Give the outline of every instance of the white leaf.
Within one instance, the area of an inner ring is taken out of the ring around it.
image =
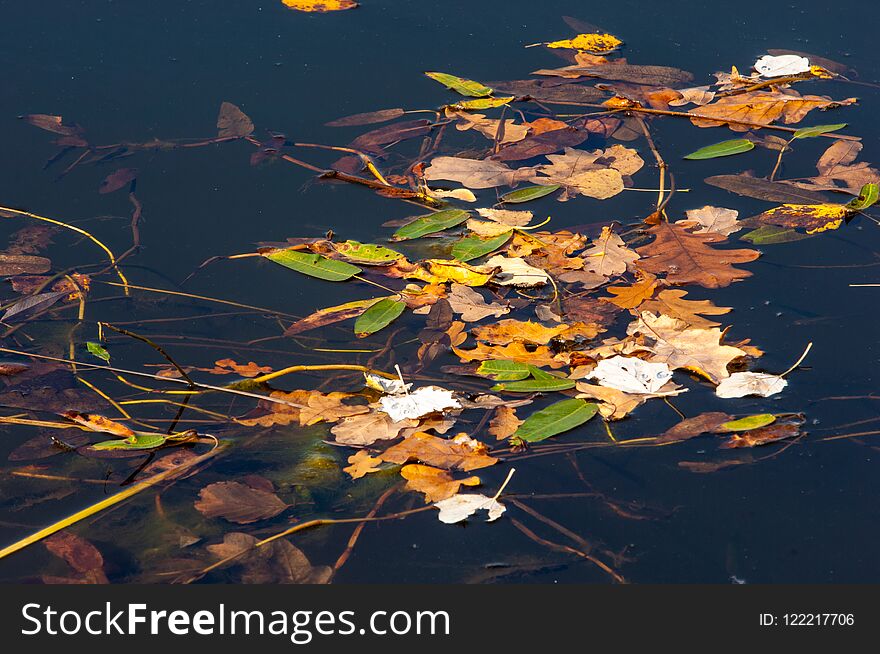
[[[388,394],[396,395],[397,394],[405,394],[413,384],[405,384],[401,379],[389,379],[368,373],[364,373],[366,386],[372,389]]]
[[[716,396],[723,398],[736,398],[754,395],[766,397],[781,392],[787,385],[787,381],[780,376],[763,373],[747,372],[737,372],[722,380],[716,388]]]
[[[446,409],[461,408],[460,404],[451,391],[434,386],[426,386],[418,389],[407,395],[391,395],[380,398],[382,409],[395,422],[406,419],[413,419],[420,418],[429,414],[442,411]]]
[[[497,267],[501,269],[496,274],[492,281],[503,286],[533,287],[546,284],[549,278],[546,272],[538,268],[529,265],[520,257],[511,258],[497,255],[489,259],[485,265],[491,267]]]
[[[497,519],[506,511],[506,507],[495,499],[481,494],[458,494],[434,504],[440,511],[438,517],[441,522],[452,524],[460,522],[468,518],[478,510],[488,510],[487,521],[491,522]]]
[[[616,356],[607,359],[603,359],[587,377],[598,380],[600,385],[612,388],[629,393],[650,394],[657,393],[672,377],[672,372],[667,364],[647,362],[637,358],[631,357]]]
[[[795,55],[788,54],[776,56],[766,55],[757,60],[754,66],[755,70],[761,75],[768,78],[795,75],[810,71],[810,64],[808,58]]]

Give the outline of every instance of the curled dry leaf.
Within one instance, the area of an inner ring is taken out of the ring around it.
[[[232,359],[227,358],[215,361],[215,368],[206,371],[215,374],[229,374],[234,373],[247,378],[251,378],[270,373],[274,370],[267,366],[260,366],[252,361],[246,364],[240,364]]]
[[[695,116],[690,121],[698,127],[713,127],[727,124],[732,131],[745,132],[753,127],[748,124],[769,125],[780,118],[787,124],[797,123],[814,109],[826,109],[853,104],[858,100],[851,97],[840,101],[834,101],[826,97],[808,95],[802,96],[793,91],[788,93],[758,91],[722,97],[710,104],[694,108],[688,112]]]
[[[220,517],[237,524],[246,524],[273,517],[286,510],[289,506],[273,492],[242,483],[230,481],[212,483],[201,489],[195,508],[208,518]]]
[[[476,486],[481,483],[480,478],[475,476],[455,481],[450,473],[444,470],[421,464],[409,464],[402,467],[400,473],[407,481],[405,489],[411,491],[425,493],[425,503],[433,503],[442,501],[455,495],[461,486]]]

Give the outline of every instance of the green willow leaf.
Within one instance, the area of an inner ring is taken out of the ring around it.
[[[746,139],[733,139],[714,144],[700,149],[685,156],[684,159],[693,160],[702,160],[733,155],[745,152],[751,150],[755,147],[754,143]]]
[[[541,185],[528,187],[506,193],[500,197],[500,202],[508,204],[516,204],[530,201],[541,198],[554,192],[560,188],[560,185],[549,185],[545,186]]]
[[[771,225],[766,225],[749,232],[740,237],[741,240],[747,241],[755,245],[777,244],[797,241],[812,237],[812,235],[798,232],[792,229]]]
[[[426,72],[425,75],[434,80],[463,95],[478,98],[484,97],[492,94],[492,89],[475,81],[466,79],[449,74],[440,72]]]
[[[516,96],[507,96],[494,98],[494,97],[463,101],[448,106],[452,109],[457,110],[467,111],[474,110],[481,110],[499,107],[507,104],[514,100]]]
[[[365,244],[352,240],[348,240],[342,243],[337,243],[333,245],[334,249],[347,260],[354,263],[368,265],[389,265],[402,258],[404,255],[389,248],[375,244]]]
[[[496,384],[489,390],[496,391],[521,392],[540,392],[561,391],[570,389],[575,387],[575,381],[567,379],[553,378],[555,379],[535,379]]]
[[[460,261],[466,262],[483,256],[497,249],[506,243],[511,238],[512,230],[494,237],[483,239],[477,236],[473,236],[467,237],[457,242],[452,248],[451,253],[454,258]]]
[[[442,231],[458,225],[462,223],[469,218],[470,214],[466,211],[458,209],[449,209],[417,217],[412,221],[397,230],[392,237],[392,241],[407,240]]]
[[[390,298],[385,298],[370,306],[356,321],[354,327],[355,334],[359,337],[363,337],[378,332],[387,326],[402,314],[406,307],[404,302]]]
[[[531,375],[529,365],[507,360],[488,360],[482,362],[477,369],[478,374],[487,376],[496,381],[516,381],[525,379]]]
[[[853,211],[861,211],[874,205],[880,198],[880,186],[875,183],[869,183],[862,186],[858,197],[847,203],[846,208]]]
[[[163,445],[168,439],[167,435],[157,434],[139,434],[135,435],[134,440],[128,438],[105,441],[91,445],[92,449],[103,450],[143,450],[154,449]]]
[[[107,362],[111,361],[110,360],[110,354],[103,346],[98,343],[89,341],[86,345],[88,352],[94,356]]]
[[[518,429],[511,438],[527,442],[537,442],[580,426],[592,418],[598,412],[598,406],[593,403],[588,403],[582,399],[569,399],[557,402],[530,415]]]
[[[349,279],[354,275],[363,272],[360,268],[345,262],[327,258],[318,254],[289,250],[278,250],[262,255],[272,261],[286,267],[307,275],[329,281],[343,281]]]
[[[738,431],[747,431],[757,429],[771,424],[776,421],[776,416],[772,414],[757,414],[736,420],[724,423],[719,426],[719,431],[727,431],[731,432]]]
[[[793,135],[793,139],[802,139],[816,137],[827,133],[836,131],[844,128],[848,125],[845,123],[840,124],[823,125],[811,127],[799,128]]]

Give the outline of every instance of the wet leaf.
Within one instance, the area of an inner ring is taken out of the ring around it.
[[[575,428],[585,423],[593,417],[598,411],[598,406],[581,399],[570,399],[557,402],[530,415],[517,430],[512,438],[527,442],[538,442]]]
[[[342,470],[349,474],[352,479],[358,479],[370,473],[380,472],[379,467],[383,461],[379,458],[370,456],[368,450],[361,450],[346,459],[350,465]]]
[[[780,182],[773,182],[743,174],[739,175],[721,175],[705,178],[705,183],[727,190],[736,194],[772,202],[789,203],[823,203],[828,201],[827,196],[817,192],[795,188],[788,184]]]
[[[348,240],[344,242],[333,244],[333,249],[348,261],[356,264],[369,265],[389,265],[395,261],[404,257],[404,255],[389,248],[374,244],[365,244],[352,240]]]
[[[462,284],[453,283],[447,299],[452,310],[456,313],[461,314],[462,321],[471,322],[478,321],[489,316],[499,317],[508,313],[510,309],[506,306],[497,302],[487,303],[481,294]]]
[[[729,432],[740,431],[747,431],[762,428],[775,422],[777,417],[773,414],[758,414],[723,423],[718,427],[718,431],[725,431]]]
[[[677,221],[676,224],[683,224],[687,222],[695,223],[699,226],[692,231],[696,233],[708,232],[720,234],[725,237],[742,229],[737,219],[739,211],[711,206],[705,206],[700,209],[686,211],[687,221]]]
[[[589,34],[580,34],[572,39],[563,40],[551,42],[546,44],[548,48],[563,48],[603,54],[610,52],[618,48],[623,43],[619,39],[610,34],[587,33]]]
[[[282,3],[287,7],[294,10],[306,12],[315,12],[322,13],[352,9],[360,5],[353,0],[282,0]]]
[[[774,424],[754,429],[743,434],[735,434],[727,441],[719,447],[726,449],[749,448],[770,444],[800,435],[799,424]]]
[[[756,217],[758,221],[777,226],[798,229],[803,229],[809,234],[838,229],[848,217],[852,215],[853,211],[843,205],[831,204],[808,205],[798,204],[784,204],[767,211]]]
[[[662,434],[657,439],[657,443],[663,443],[687,440],[701,435],[707,433],[715,432],[722,424],[730,421],[730,416],[724,413],[718,412],[707,412],[690,418],[686,418]]]
[[[155,449],[165,445],[168,440],[168,436],[164,434],[144,433],[135,433],[132,437],[121,440],[112,440],[96,443],[90,446],[90,449],[100,451],[138,451]]]
[[[380,399],[381,408],[394,421],[400,421],[406,419],[419,419],[429,414],[462,407],[451,391],[434,386],[425,386],[408,393],[395,395],[386,395]]]
[[[17,255],[0,253],[0,276],[10,276],[24,274],[38,274],[46,272],[51,268],[51,261],[44,257],[24,255]]]
[[[783,243],[798,241],[810,237],[810,235],[792,229],[788,229],[772,225],[766,225],[747,233],[739,238],[757,245],[763,245]]]
[[[567,379],[557,378],[553,379],[536,379],[506,382],[494,385],[490,390],[495,391],[500,391],[524,393],[545,392],[552,392],[568,390],[575,387],[575,381]]]
[[[100,344],[95,342],[89,341],[86,345],[88,352],[94,356],[106,362],[110,362],[110,355],[108,351]]]
[[[341,127],[358,126],[377,123],[384,122],[398,118],[404,115],[405,111],[400,108],[394,108],[356,114],[341,118],[325,123],[325,126],[332,127]]]
[[[703,316],[725,315],[731,311],[731,307],[718,307],[708,300],[695,300],[685,299],[686,291],[678,289],[666,289],[657,294],[656,298],[650,299],[641,304],[639,308],[643,311],[649,311],[658,315],[663,314],[684,321],[692,327],[702,328],[717,327],[719,323],[704,318]]]
[[[463,95],[479,98],[493,94],[493,89],[474,81],[458,77],[450,74],[439,72],[426,72],[425,75],[432,79],[439,82],[448,88],[457,92]]]
[[[497,459],[488,455],[488,448],[484,444],[469,437],[463,433],[450,440],[441,438],[422,432],[417,432],[378,455],[382,460],[391,463],[403,464],[415,460],[434,467],[467,471],[483,468],[497,463]]]
[[[596,380],[600,385],[616,389],[627,393],[646,394],[655,394],[672,379],[672,372],[667,364],[660,362],[649,362],[633,357],[617,356],[601,360],[593,371],[588,374],[588,378]]]
[[[303,552],[286,540],[277,540],[256,548],[257,538],[244,533],[234,532],[225,534],[222,543],[207,546],[207,550],[214,556],[220,559],[236,556],[236,563],[243,568],[241,583],[252,584],[282,583],[287,584],[321,584],[328,583],[333,573],[329,566],[313,566]]]
[[[532,177],[534,169],[528,168],[512,169],[500,162],[491,160],[479,160],[445,156],[440,156],[434,158],[424,172],[425,180],[450,180],[458,182],[471,189],[480,189],[501,186],[513,186]]]
[[[839,123],[841,124],[822,125],[798,129],[792,136],[795,139],[803,139],[816,137],[828,133],[840,130],[846,127],[848,123]]]
[[[250,118],[235,105],[228,102],[222,102],[217,120],[218,137],[222,138],[229,137],[246,137],[253,133],[254,129],[254,125]]]
[[[569,147],[577,146],[587,140],[591,134],[588,130],[568,126],[564,128],[553,130],[530,136],[510,145],[503,147],[493,158],[499,161],[519,161],[532,158],[537,156],[555,153]]]
[[[500,198],[500,202],[508,204],[514,204],[526,202],[541,198],[554,192],[560,188],[559,184],[544,185],[528,187],[503,194]]]
[[[456,259],[467,262],[486,255],[496,250],[504,245],[511,237],[512,231],[508,230],[494,237],[485,239],[478,236],[473,236],[467,237],[455,243],[451,251],[452,256]]]
[[[496,273],[493,281],[498,284],[504,286],[529,287],[539,286],[548,283],[549,277],[546,272],[528,264],[520,257],[508,257],[497,255],[487,261],[484,265],[501,269]]]
[[[408,419],[395,421],[386,413],[374,411],[373,412],[342,418],[331,430],[337,443],[356,446],[367,446],[381,440],[390,440],[399,437],[402,431],[419,426],[418,420]]]
[[[780,376],[763,373],[747,372],[737,372],[722,381],[716,388],[716,396],[724,398],[736,398],[750,396],[756,396],[767,397],[781,392],[787,385],[787,381]]]
[[[5,321],[10,321],[13,317],[17,320],[22,320],[39,312],[47,309],[59,301],[69,296],[69,291],[56,291],[41,293],[34,295],[28,296],[16,302],[7,309],[0,320]]]
[[[709,104],[692,109],[688,112],[695,116],[690,122],[699,127],[713,127],[727,124],[732,131],[745,132],[753,127],[742,122],[767,126],[780,118],[787,124],[797,123],[814,109],[825,109],[854,104],[857,100],[853,98],[837,101],[824,97],[808,95],[802,96],[795,93],[790,94],[777,91],[756,91],[743,94],[722,97]]]
[[[450,473],[444,470],[420,464],[404,465],[400,472],[401,476],[408,481],[404,490],[424,493],[426,503],[440,502],[454,496],[459,490],[461,486],[476,486],[481,483],[480,478],[475,476],[459,480],[455,480]]]
[[[797,75],[810,72],[810,61],[805,57],[792,54],[785,54],[783,55],[764,55],[755,62],[754,67],[757,72],[762,76],[768,78]]]
[[[420,216],[397,230],[392,237],[396,241],[412,239],[438,232],[454,227],[466,221],[470,215],[467,211],[456,209],[450,209]]]
[[[251,378],[272,372],[272,368],[267,366],[260,366],[252,361],[245,364],[238,364],[235,360],[226,358],[215,361],[215,369],[205,370],[213,374],[236,374],[242,377]]]
[[[379,331],[383,329],[400,316],[406,308],[406,303],[401,301],[388,298],[384,298],[369,307],[356,321],[354,327],[355,334],[359,337],[364,337]]]
[[[531,367],[527,364],[504,360],[488,360],[482,362],[477,369],[477,373],[488,377],[496,381],[516,381],[525,379],[531,375]]]
[[[378,302],[383,298],[374,298],[365,300],[360,300],[322,309],[290,325],[284,332],[284,336],[290,336],[355,317],[361,315],[372,305]]]
[[[246,484],[232,481],[225,481],[210,484],[201,489],[195,508],[206,517],[211,518],[219,517],[238,524],[247,524],[274,517],[287,509],[288,505],[273,492]]]
[[[845,205],[848,210],[853,211],[862,211],[876,204],[880,198],[880,186],[876,183],[868,183],[863,186],[860,191],[859,196]]]
[[[62,531],[52,535],[43,542],[47,550],[57,557],[63,560],[75,571],[81,576],[78,580],[72,580],[76,583],[99,584],[105,584],[109,583],[104,570],[104,560],[99,550],[90,542],[68,531]],[[57,579],[44,577],[44,582],[53,583]]]
[[[734,155],[752,150],[755,146],[753,142],[747,139],[734,139],[725,141],[701,148],[685,156],[684,159],[697,160],[703,160]]]
[[[440,521],[449,524],[454,524],[465,520],[479,510],[484,510],[488,512],[487,522],[491,522],[499,518],[507,508],[495,499],[481,494],[460,494],[434,504],[440,511],[438,517]]]
[[[121,168],[107,176],[101,183],[99,187],[99,194],[105,194],[110,193],[120,189],[128,185],[138,178],[139,170],[135,168]]]
[[[269,260],[301,273],[324,280],[336,282],[348,280],[354,275],[363,272],[360,268],[345,262],[328,258],[321,255],[291,250],[274,250],[262,255]]]
[[[65,136],[76,136],[80,135],[84,132],[81,127],[77,125],[70,125],[64,124],[61,116],[41,114],[20,115],[19,118],[34,126],[44,130]]]
[[[514,434],[523,421],[517,418],[514,408],[502,405],[497,408],[495,413],[489,424],[488,432],[498,440],[505,440]]]
[[[135,432],[126,426],[100,415],[81,413],[77,411],[69,411],[60,415],[78,424],[82,428],[89,431],[112,434],[121,438],[131,439],[135,439]]]

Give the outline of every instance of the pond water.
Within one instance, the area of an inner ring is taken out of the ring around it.
[[[23,114],[54,114],[83,127],[91,144],[211,137],[220,102],[235,103],[254,121],[258,139],[277,131],[296,141],[343,146],[371,126],[334,129],[323,124],[337,117],[389,107],[434,108],[457,99],[422,73],[438,69],[476,80],[526,79],[533,70],[567,65],[547,49],[523,45],[574,36],[560,17],[573,14],[622,38],[628,62],[684,68],[702,85],[735,64],[742,72],[770,48],[806,51],[845,63],[866,83],[880,81],[880,65],[864,2],[838,1],[833,22],[819,3],[770,3],[760,9],[633,1],[586,5],[555,0],[424,3],[366,0],[358,10],[327,14],[294,13],[279,2],[246,3],[156,2],[3,3],[3,23],[14,26],[0,42],[3,158],[0,162],[0,203],[87,229],[119,254],[131,246],[131,204],[124,190],[99,195],[99,182],[119,167],[138,167],[136,196],[143,205],[139,252],[121,266],[132,285],[183,292],[278,311],[263,311],[135,289],[126,298],[113,273],[96,276],[79,326],[75,307],[44,314],[5,336],[1,346],[65,359],[72,340],[78,359],[91,362],[83,343],[97,340],[96,321],[105,321],[149,338],[183,365],[208,369],[224,357],[278,369],[297,364],[366,363],[374,354],[321,352],[314,349],[388,349],[372,364],[383,369],[411,365],[425,317],[410,315],[367,339],[354,339],[348,322],[289,338],[280,337],[284,324],[323,307],[375,296],[376,289],[357,282],[333,285],[254,258],[214,262],[181,285],[209,257],[254,252],[256,244],[335,233],[344,239],[383,243],[391,231],[381,224],[424,212],[417,207],[352,184],[317,182],[309,171],[280,161],[251,167],[252,145],[244,141],[149,152],[77,167],[58,179],[72,158],[44,166],[57,150],[51,135],[16,119]],[[718,450],[715,435],[664,447],[606,447],[527,456],[477,471],[489,496],[516,466],[507,492],[592,545],[594,555],[633,583],[876,582],[880,577],[874,546],[880,536],[878,437],[826,438],[876,429],[877,308],[880,289],[850,286],[880,282],[880,230],[869,218],[858,216],[842,228],[792,243],[762,246],[746,280],[720,289],[686,288],[734,311],[721,317],[730,343],[748,339],[765,352],[750,368],[778,373],[788,368],[812,341],[813,349],[784,392],[769,398],[718,399],[709,385],[694,382],[672,403],[687,417],[706,412],[806,414],[803,438],[742,452]],[[188,476],[84,519],[71,530],[98,547],[110,582],[164,582],[185,579],[215,560],[206,549],[233,531],[265,538],[300,520],[365,516],[399,477],[383,472],[352,481],[340,470],[354,450],[329,446],[326,426],[244,427],[187,408],[178,427],[214,434],[230,446]],[[335,583],[548,582],[608,583],[614,579],[598,565],[535,541],[517,528],[516,521],[546,540],[578,546],[547,523],[511,505],[502,520],[445,526],[433,510],[365,525]],[[5,546],[123,489],[145,458],[93,458],[43,446],[41,458],[7,457],[31,439],[70,438],[78,430],[6,423],[0,445],[0,546]],[[653,119],[651,133],[680,188],[667,207],[671,220],[707,203],[754,216],[773,205],[706,185],[704,177],[750,170],[766,176],[776,154],[765,149],[703,162],[681,160],[699,147],[738,136],[725,128],[698,129],[684,119]],[[601,201],[580,196],[563,204],[548,196],[525,206],[554,229],[637,223],[655,210],[656,193],[632,191]],[[288,508],[273,518],[242,525],[204,516],[192,507],[205,485],[254,475],[270,480]],[[878,158],[880,88],[829,80],[801,90],[837,98],[859,96],[858,105],[808,117],[804,125],[847,121],[846,133],[863,138],[862,162]],[[29,582],[76,575],[39,543],[0,560],[0,581]],[[344,551],[356,525],[342,524],[304,531],[289,538],[316,565],[333,565]],[[610,426],[619,441],[661,434],[680,418],[658,399]],[[60,228],[45,251],[54,272],[106,262],[95,245]],[[104,331],[114,367],[154,373],[167,364],[151,347],[130,337]],[[3,416],[57,422],[63,387],[34,386],[42,400],[27,407],[1,400]],[[272,388],[358,391],[358,375],[312,372],[279,378]],[[811,176],[828,138],[799,141],[786,158],[786,177]],[[192,403],[221,415],[242,416],[255,407],[253,399],[212,393]],[[415,382],[488,389],[481,380],[443,374],[438,365],[462,365],[447,353]],[[101,372],[82,376],[118,401],[153,398]],[[131,403],[130,414],[164,431],[175,418],[176,406]],[[602,442],[606,433],[597,417],[583,427],[553,438],[554,445]],[[644,138],[629,143],[647,162],[635,178],[637,187],[656,188],[657,170]],[[380,507],[379,516],[424,506],[419,494],[395,493]],[[701,475],[682,467],[679,462],[735,459],[746,463]],[[241,567],[232,565],[200,577],[201,583],[242,581]],[[301,148],[291,154],[322,167],[332,164],[335,153]],[[0,244],[30,222],[18,216],[0,222]],[[470,410],[452,432],[474,431],[485,412]],[[223,385],[231,378],[198,373],[200,382]],[[120,417],[105,401],[98,413]],[[18,296],[6,284],[3,305]]]

